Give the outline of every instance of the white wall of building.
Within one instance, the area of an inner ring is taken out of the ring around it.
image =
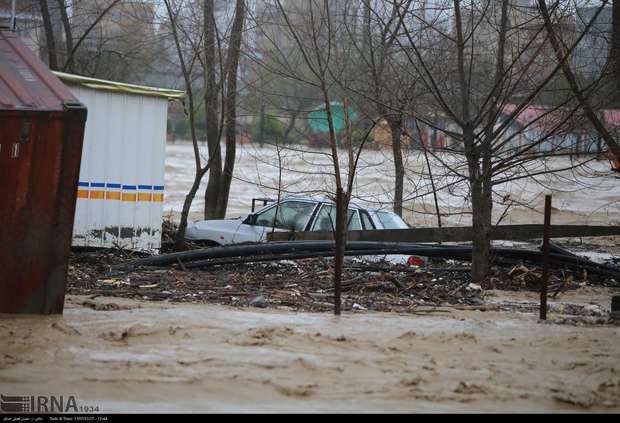
[[[92,89],[65,82],[74,94],[88,109],[80,173],[73,239],[73,246],[100,247],[120,247],[137,250],[154,250],[160,248],[164,192],[165,148],[168,100],[164,98]]]

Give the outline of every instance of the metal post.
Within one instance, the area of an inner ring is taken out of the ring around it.
[[[547,295],[549,272],[549,259],[550,247],[549,243],[550,231],[551,205],[552,195],[546,195],[545,198],[544,223],[543,242],[543,266],[541,282],[540,301],[540,320],[546,320],[547,310]]]
[[[12,0],[11,9],[11,19],[10,26],[11,30],[15,31],[16,27],[16,0]]]
[[[610,317],[613,322],[616,323],[620,324],[620,295],[617,295],[612,297],[611,308],[611,312]]]

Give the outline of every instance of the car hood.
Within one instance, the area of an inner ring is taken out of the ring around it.
[[[243,220],[239,219],[216,219],[212,220],[200,220],[187,226],[194,226],[214,228],[225,228],[236,227],[240,225]]]
[[[241,225],[242,221],[241,219],[222,219],[218,220],[206,220],[194,222],[187,227],[200,229],[219,230],[229,230],[233,228],[237,228]]]

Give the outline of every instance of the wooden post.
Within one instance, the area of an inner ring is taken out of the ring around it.
[[[551,195],[546,195],[545,198],[544,223],[543,240],[543,266],[541,282],[540,301],[540,320],[546,320],[547,310],[547,295],[549,272],[549,259],[550,247],[549,243],[550,233],[551,205]]]

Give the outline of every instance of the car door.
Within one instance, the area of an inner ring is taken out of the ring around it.
[[[234,238],[234,243],[253,242],[262,242],[267,240],[267,234],[272,231],[278,232],[295,231],[303,231],[305,228],[317,205],[316,202],[297,200],[287,200],[275,205],[269,206],[250,216],[240,225]]]

